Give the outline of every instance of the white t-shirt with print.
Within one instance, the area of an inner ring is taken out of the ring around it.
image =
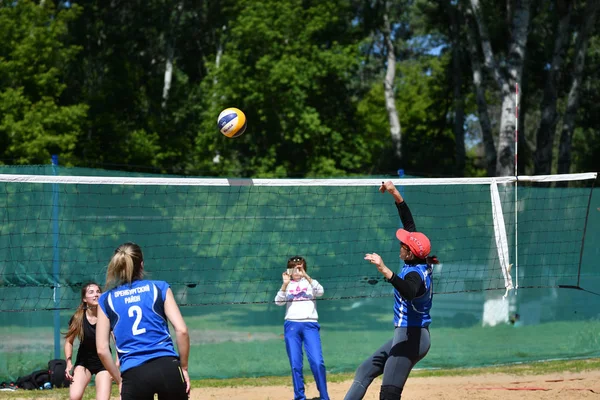
[[[275,304],[281,306],[286,305],[286,309],[285,320],[301,322],[317,322],[318,318],[316,298],[323,296],[324,290],[317,280],[313,279],[311,283],[305,278],[302,278],[298,281],[291,280],[288,285],[285,292],[280,290],[275,297]]]

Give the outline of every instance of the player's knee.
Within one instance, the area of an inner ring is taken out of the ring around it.
[[[358,367],[355,374],[355,380],[367,380],[371,381],[378,376],[382,375],[382,370],[376,369],[369,363],[365,362]]]
[[[309,361],[311,367],[324,367],[325,365],[323,357],[319,357],[321,358],[311,358]]]
[[[291,367],[291,370],[295,373],[302,373],[303,371],[303,366],[299,365],[295,365]]]
[[[381,387],[380,394],[380,400],[397,400],[401,399],[401,396],[403,388],[390,385],[386,385]]]
[[[85,385],[83,388],[75,384],[71,384],[70,388],[69,389],[69,400],[82,400],[85,389]]]

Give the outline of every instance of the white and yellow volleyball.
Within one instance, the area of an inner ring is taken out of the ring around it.
[[[219,114],[217,122],[218,127],[221,133],[227,137],[231,138],[235,138],[241,136],[245,131],[247,126],[247,122],[245,114],[239,109],[231,107],[224,110]]]

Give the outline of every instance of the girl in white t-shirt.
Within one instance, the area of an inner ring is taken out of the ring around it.
[[[282,274],[283,283],[275,298],[275,304],[281,306],[286,305],[286,310],[284,328],[284,335],[287,352],[291,367],[294,392],[294,400],[305,400],[303,373],[303,357],[302,346],[303,342],[314,378],[322,400],[330,400],[327,392],[326,371],[320,338],[316,298],[324,295],[324,290],[317,280],[311,278],[307,273],[307,267],[305,259],[299,256],[294,256],[287,261],[287,271]]]

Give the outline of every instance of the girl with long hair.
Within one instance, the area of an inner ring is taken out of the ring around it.
[[[188,361],[190,344],[187,327],[168,283],[163,281],[144,280],[144,260],[141,247],[134,243],[128,242],[119,246],[115,251],[108,266],[106,278],[106,292],[100,296],[96,342],[98,354],[103,364],[112,377],[120,386],[121,400],[153,400],[156,393],[159,400],[187,400],[190,388],[188,369]],[[120,371],[111,358],[109,348],[109,339],[111,328],[114,334],[117,352],[120,362]],[[168,321],[172,324],[175,331],[178,353],[176,351],[169,330]]]
[[[67,364],[65,375],[71,382],[69,392],[69,400],[78,400],[82,399],[85,389],[90,382],[93,375],[95,375],[96,400],[109,400],[111,391],[111,377],[104,367],[98,355],[96,347],[96,337],[98,300],[102,292],[98,284],[91,282],[84,285],[81,289],[81,301],[76,311],[70,320],[68,330],[65,336],[64,350]],[[73,350],[75,337],[80,341],[75,364],[72,363]]]

